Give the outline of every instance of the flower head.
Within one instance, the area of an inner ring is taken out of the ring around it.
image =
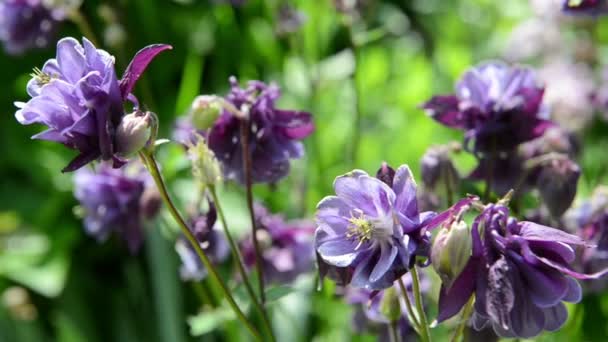
[[[517,145],[541,136],[552,123],[545,118],[546,114],[541,104],[543,96],[543,88],[537,84],[535,72],[526,68],[497,63],[485,63],[471,69],[466,72],[456,86],[456,95],[436,96],[422,106],[432,117],[445,126],[465,130],[465,148],[478,153],[494,153],[513,150]],[[469,146],[472,140],[474,146]]]
[[[471,257],[467,265],[451,286],[442,285],[439,302],[439,314],[438,321],[442,321],[456,314],[469,299],[475,293],[475,311],[472,318],[473,326],[478,330],[490,324],[499,336],[527,338],[533,337],[544,331],[555,331],[563,325],[567,318],[567,310],[562,302],[578,302],[581,298],[581,287],[575,279],[595,279],[603,274],[588,275],[575,272],[570,267],[575,258],[574,248],[587,245],[581,238],[553,228],[526,221],[520,222],[509,216],[509,209],[500,202],[487,205],[475,220],[472,226],[472,248]]]
[[[203,250],[207,255],[212,263],[216,264],[227,260],[230,254],[230,249],[225,236],[220,230],[214,228],[217,217],[217,213],[214,204],[209,201],[209,211],[205,214],[192,217],[189,222],[191,231]],[[183,280],[190,280],[199,281],[206,277],[207,271],[196,252],[184,236],[180,236],[176,241],[175,248],[182,262],[180,269],[180,275]]]
[[[281,215],[271,214],[265,207],[256,204],[255,211],[258,239],[262,247],[262,254],[264,274],[268,282],[288,283],[293,281],[301,274],[311,271],[313,267],[314,254],[312,245],[313,223],[305,220],[285,221]],[[253,268],[255,264],[255,251],[250,235],[240,242],[240,246],[245,264],[249,268]]]
[[[604,0],[564,0],[563,9],[564,12],[570,14],[578,14],[591,15],[593,16],[607,14],[608,12],[608,1]]]
[[[140,164],[129,164],[119,169],[114,169],[107,164],[103,163],[95,170],[85,168],[78,170],[74,178],[74,194],[84,211],[84,224],[86,232],[100,241],[104,241],[113,233],[120,235],[127,243],[131,252],[137,252],[143,241],[143,224],[145,220],[153,217],[157,213],[150,211],[147,201],[150,197],[143,194],[153,188],[153,184]]]
[[[73,171],[96,159],[112,160],[114,167],[119,167],[125,163],[117,153],[125,150],[116,139],[116,132],[124,116],[123,102],[128,99],[137,102],[131,92],[136,82],[151,61],[159,53],[172,47],[165,45],[151,45],[139,51],[129,65],[121,80],[116,77],[114,57],[105,51],[94,47],[85,37],[82,45],[74,38],[64,38],[57,43],[57,57],[46,62],[41,70],[35,69],[32,79],[28,82],[27,91],[31,98],[27,103],[16,103],[18,110],[15,115],[20,123],[26,125],[39,122],[49,128],[32,138],[57,142],[78,151],[79,155],[66,166],[63,171]]]
[[[44,48],[49,44],[57,29],[58,23],[65,18],[65,13],[60,10],[48,7],[43,0],[4,0],[0,2],[0,40],[4,45],[5,50],[11,54],[21,54],[31,48]]]
[[[355,170],[337,178],[334,183],[336,196],[327,196],[317,205],[317,229],[315,235],[315,245],[321,277],[328,275],[341,284],[349,283],[353,286],[369,289],[383,289],[392,285],[395,280],[403,275],[415,261],[417,255],[428,256],[430,232],[426,229],[426,224],[435,214],[430,212],[419,213],[416,196],[416,186],[408,166],[403,164],[395,173],[391,187],[381,180],[370,176],[362,170]]]
[[[232,90],[225,99],[246,117],[242,119],[226,108],[208,133],[208,140],[209,146],[223,164],[226,177],[244,183],[244,170],[242,160],[242,147],[240,129],[241,120],[246,120],[249,127],[248,138],[248,144],[252,165],[252,181],[260,183],[273,183],[287,175],[290,167],[290,159],[303,157],[304,149],[300,141],[312,133],[314,129],[310,113],[298,111],[282,110],[275,108],[275,102],[280,96],[280,91],[276,85],[268,85],[258,81],[250,81],[246,89],[240,88],[235,77],[230,79]]]

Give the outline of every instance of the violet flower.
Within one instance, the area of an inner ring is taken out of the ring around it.
[[[246,88],[240,88],[235,77],[231,77],[230,81],[232,88],[226,99],[235,107],[249,117],[241,119],[228,110],[224,110],[209,132],[208,137],[209,146],[214,152],[224,167],[226,178],[233,179],[241,183],[245,183],[242,159],[242,151],[243,145],[241,141],[240,128],[241,120],[248,120],[250,128],[248,145],[251,156],[252,167],[251,174],[253,183],[273,183],[286,176],[290,167],[290,159],[303,157],[304,147],[300,141],[312,133],[314,129],[310,113],[299,111],[282,110],[275,108],[275,102],[280,96],[279,88],[275,84],[268,85],[258,81],[251,81]]]
[[[37,123],[45,125],[48,129],[32,137],[34,139],[48,140],[60,143],[80,153],[64,168],[63,172],[73,171],[100,157],[104,161],[112,160],[114,167],[119,167],[126,162],[121,158],[122,147],[116,143],[115,133],[124,115],[123,103],[127,100],[138,102],[131,93],[136,82],[152,60],[159,53],[172,47],[168,45],[151,45],[139,51],[128,66],[121,80],[116,77],[114,57],[105,51],[94,47],[90,41],[83,37],[83,45],[73,38],[64,38],[57,43],[57,57],[47,61],[41,70],[35,69],[35,73],[27,85],[27,91],[31,98],[27,103],[18,102],[14,104],[20,109],[14,114],[20,123],[26,125]]]
[[[538,85],[535,73],[531,70],[523,67],[506,65],[498,62],[484,63],[467,71],[456,85],[456,94],[434,97],[423,105],[428,114],[443,125],[465,131],[465,148],[478,154],[488,154],[493,155],[499,152],[512,151],[520,144],[541,136],[552,123],[546,119],[547,114],[541,105],[543,96],[543,88]]]
[[[214,228],[217,218],[217,214],[215,206],[210,201],[209,205],[210,207],[206,214],[191,218],[189,222],[191,231],[210,260],[213,264],[217,264],[227,260],[230,254],[230,248],[223,232]],[[184,236],[180,236],[176,241],[175,248],[182,262],[180,269],[180,275],[183,281],[199,281],[205,278],[208,272],[194,249]]]
[[[473,327],[479,330],[490,324],[500,337],[532,338],[544,331],[555,331],[563,325],[567,318],[567,311],[563,302],[578,302],[581,298],[581,287],[575,279],[594,279],[600,277],[604,272],[590,275],[578,273],[570,268],[575,258],[574,248],[587,245],[581,238],[556,229],[525,221],[519,222],[514,218],[509,216],[509,209],[501,204],[489,204],[474,221],[472,228],[473,245],[471,259],[449,288],[444,283],[440,293],[438,322],[456,315],[469,299],[471,295],[475,295],[475,309],[472,319]]]
[[[272,214],[263,206],[256,204],[254,209],[257,227],[258,240],[262,248],[263,272],[267,282],[286,283],[293,282],[299,275],[313,270],[314,254],[312,243],[312,237],[314,229],[314,223],[304,220],[285,221],[281,215]],[[245,265],[250,269],[254,269],[256,262],[256,255],[251,236],[247,236],[239,243]]]
[[[94,170],[87,168],[82,168],[75,173],[74,182],[74,194],[84,211],[84,225],[86,233],[94,237],[99,241],[105,241],[112,234],[119,234],[127,244],[129,249],[132,253],[138,252],[144,238],[144,221],[152,218],[159,211],[158,196],[151,195],[157,191],[151,179],[140,164],[129,164],[119,169],[115,169],[103,162]]]
[[[2,0],[0,3],[0,40],[3,44],[6,51],[10,54],[16,55],[21,54],[32,48],[44,48],[50,43],[57,29],[59,22],[65,19],[66,13],[60,9],[54,9],[46,5],[44,0]]]
[[[416,186],[408,166],[403,164],[395,173],[394,179],[389,179],[388,184],[360,170],[355,170],[337,178],[333,184],[337,196],[327,196],[317,205],[317,229],[315,235],[315,246],[321,279],[327,275],[341,285],[350,284],[355,287],[376,290],[380,290],[390,286],[414,264],[417,255],[428,256],[430,234],[427,230],[427,224],[435,214],[431,212],[419,213],[416,196]]]
[[[608,1],[604,0],[564,0],[563,9],[564,12],[570,14],[581,14],[594,16],[599,15],[608,14]]]

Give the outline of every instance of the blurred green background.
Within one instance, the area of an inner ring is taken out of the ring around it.
[[[466,68],[483,60],[503,58],[513,28],[535,15],[528,0],[368,0],[360,18],[337,12],[331,0],[249,0],[238,6],[218,1],[157,0],[109,1],[86,0],[80,8],[104,48],[116,56],[119,75],[137,49],[152,43],[168,43],[175,48],[154,61],[136,90],[141,101],[161,118],[161,137],[170,137],[175,118],[184,114],[197,94],[226,94],[228,76],[235,75],[242,82],[252,79],[279,83],[283,92],[279,107],[312,111],[317,131],[306,141],[307,157],[293,163],[293,172],[272,191],[262,185],[255,189],[257,198],[290,217],[313,217],[315,204],[332,190],[333,178],[357,167],[373,173],[383,160],[393,165],[409,164],[418,177],[419,159],[429,146],[461,139],[461,133],[444,128],[428,118],[418,106],[434,94],[451,92],[455,81]],[[27,295],[19,305],[0,304],[0,341],[137,341],[240,340],[247,337],[238,324],[216,312],[197,316],[195,288],[178,280],[178,261],[171,242],[163,237],[163,219],[148,227],[146,245],[138,255],[130,255],[121,243],[111,240],[101,245],[85,234],[73,210],[72,177],[59,171],[72,158],[72,152],[52,143],[29,140],[41,127],[19,125],[14,118],[14,101],[26,101],[25,85],[32,69],[55,55],[53,47],[16,57],[0,54],[3,81],[0,85],[0,269],[0,292],[19,285]],[[282,341],[374,341],[374,336],[352,336],[351,308],[332,296],[331,288],[315,293],[310,279],[276,304]],[[571,319],[561,331],[538,338],[543,341],[603,341],[607,339],[608,295],[584,299],[586,304],[571,308]],[[579,196],[583,197],[605,178],[605,148],[608,144],[607,125],[596,119],[584,135],[586,148],[581,159],[583,171]],[[597,49],[596,71],[608,58],[608,22],[598,20],[582,25],[563,21],[565,41],[576,42],[582,34],[592,37]],[[161,147],[160,160],[178,198],[188,200],[187,161],[179,147]],[[245,225],[243,196],[240,189],[227,184],[221,193],[228,205],[229,219],[237,227]],[[306,18],[301,26],[290,33],[284,17],[286,4]],[[82,36],[77,26],[65,21],[58,36]],[[463,154],[456,159],[463,174],[475,164],[474,158]],[[438,340],[448,335],[437,328]],[[539,64],[543,62],[533,58],[529,62]],[[217,332],[205,333],[217,326]]]

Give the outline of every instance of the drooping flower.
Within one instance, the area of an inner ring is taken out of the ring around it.
[[[263,206],[256,204],[254,210],[256,219],[258,240],[262,248],[263,270],[264,276],[268,282],[289,283],[295,280],[300,275],[312,271],[314,262],[314,253],[312,245],[312,238],[314,227],[313,223],[306,220],[299,220],[287,221],[280,215],[271,213]],[[255,266],[256,256],[251,236],[247,236],[239,243],[245,265],[252,270]]]
[[[116,131],[124,116],[123,102],[127,100],[137,102],[131,92],[136,82],[152,60],[159,53],[172,47],[165,45],[151,45],[139,51],[128,66],[121,80],[116,77],[114,57],[105,51],[94,47],[85,37],[82,45],[74,38],[64,38],[57,43],[57,57],[46,62],[41,71],[36,68],[32,78],[28,83],[27,91],[31,98],[27,103],[17,102],[18,111],[14,114],[20,123],[26,125],[37,123],[45,125],[48,129],[32,137],[34,139],[48,140],[60,143],[79,152],[78,156],[71,161],[62,171],[73,171],[100,157],[104,161],[112,160],[114,167],[119,167],[126,162],[117,153],[124,150],[116,140]]]
[[[0,40],[3,44],[6,51],[10,54],[21,54],[32,48],[44,48],[50,43],[57,29],[58,24],[66,18],[66,13],[62,9],[49,7],[44,0],[4,0],[0,2]]]
[[[453,190],[458,184],[460,177],[452,161],[450,154],[460,148],[458,143],[454,145],[440,145],[430,147],[424,154],[420,161],[422,178],[424,186],[429,190],[435,190],[440,183],[445,185]]]
[[[119,169],[115,169],[103,162],[94,170],[84,167],[74,174],[74,194],[84,212],[84,225],[86,233],[94,237],[99,241],[104,241],[112,234],[117,234],[126,242],[131,252],[135,253],[140,247],[144,238],[144,222],[156,215],[159,206],[148,201],[158,201],[149,193],[156,191],[151,179],[140,164],[128,164]]]
[[[590,15],[594,16],[606,14],[608,13],[608,1],[604,0],[564,0],[563,9],[564,12],[570,14],[579,14]]]
[[[389,287],[414,264],[416,256],[428,256],[430,233],[427,229],[427,224],[435,214],[430,212],[419,213],[416,196],[416,186],[408,166],[402,164],[388,184],[377,178],[371,177],[363,171],[356,170],[336,178],[334,185],[336,196],[327,196],[317,205],[317,229],[315,235],[315,245],[320,276],[328,276],[343,286],[348,283],[355,287],[378,290]]]
[[[190,219],[189,223],[191,231],[203,250],[209,258],[212,263],[217,264],[227,260],[230,254],[230,249],[224,233],[214,227],[216,222],[217,216],[216,207],[209,201],[209,209],[206,214],[197,216]],[[207,271],[196,252],[189,242],[184,236],[180,236],[176,241],[175,248],[182,262],[180,269],[180,275],[182,280],[189,281],[187,280],[199,281],[206,277]]]
[[[231,77],[230,81],[232,89],[225,99],[247,117],[241,118],[236,116],[233,112],[225,109],[208,133],[208,140],[209,146],[223,164],[226,178],[233,179],[241,183],[245,182],[242,154],[243,145],[241,141],[240,126],[242,120],[246,120],[249,127],[248,138],[248,144],[252,165],[251,175],[253,183],[273,183],[286,176],[290,167],[290,159],[303,157],[304,151],[303,145],[300,141],[312,133],[314,129],[310,113],[299,111],[282,110],[275,108],[275,102],[280,96],[279,88],[275,85],[268,85],[258,81],[251,81],[246,88],[240,88],[235,77]]]
[[[473,327],[478,330],[490,325],[499,336],[510,337],[531,338],[544,331],[555,331],[563,325],[567,318],[567,311],[563,302],[578,302],[581,298],[581,287],[575,279],[595,279],[603,274],[599,273],[590,275],[578,273],[570,268],[575,258],[575,248],[587,245],[581,238],[556,229],[525,221],[518,222],[515,218],[509,216],[509,210],[504,204],[488,204],[472,225],[472,253],[467,265],[450,286],[442,285],[439,301],[439,315],[437,319],[440,322],[458,313],[471,296],[475,294],[475,309],[472,319]]]
[[[547,128],[552,126],[551,122],[547,120],[547,114],[542,105],[543,94],[544,90],[537,82],[535,73],[531,70],[524,67],[512,66],[497,62],[495,63],[484,63],[467,71],[456,85],[456,94],[434,97],[423,105],[428,114],[443,125],[465,131],[465,149],[470,150],[478,154],[495,154],[499,152],[512,151],[520,144],[541,136]]]

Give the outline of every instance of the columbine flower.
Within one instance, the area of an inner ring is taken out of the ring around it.
[[[256,204],[255,211],[258,239],[262,248],[264,275],[269,282],[288,283],[293,281],[301,274],[311,271],[313,267],[314,254],[312,245],[313,223],[305,220],[299,220],[286,222],[282,216],[271,214],[265,207]],[[241,241],[240,245],[245,265],[249,268],[255,268],[255,252],[251,237],[247,236]]]
[[[4,0],[0,2],[0,40],[4,45],[5,50],[11,54],[21,54],[31,48],[44,48],[49,44],[55,32],[60,21],[64,20],[66,15],[64,11],[48,7],[43,0]]]
[[[157,213],[150,210],[154,206],[158,211],[158,207],[146,202],[154,197],[145,194],[154,189],[153,183],[140,164],[129,164],[120,169],[114,169],[106,164],[100,164],[96,171],[87,168],[79,169],[74,178],[75,186],[74,193],[84,211],[84,221],[85,231],[99,241],[104,241],[113,233],[120,235],[127,243],[131,252],[137,252],[143,241],[143,224],[146,219],[150,219]]]
[[[317,205],[317,229],[315,235],[315,245],[321,278],[328,275],[341,284],[349,283],[353,286],[369,289],[383,289],[389,287],[411,267],[417,255],[428,256],[430,233],[425,226],[434,215],[432,212],[419,213],[416,196],[416,186],[408,166],[401,165],[390,182],[391,186],[376,178],[371,177],[363,171],[355,170],[337,178],[334,183],[336,196],[327,196]]]
[[[301,140],[311,134],[314,129],[310,113],[298,111],[281,110],[275,108],[275,101],[281,96],[278,87],[272,84],[268,85],[258,81],[251,81],[245,89],[239,87],[236,79],[233,76],[230,80],[232,88],[226,99],[246,116],[250,127],[248,144],[252,163],[252,182],[273,183],[287,175],[290,165],[290,159],[303,157],[304,149]],[[226,177],[245,183],[242,160],[242,147],[240,131],[240,122],[245,119],[235,116],[229,109],[224,111],[209,132],[208,139],[209,146],[223,164]]]
[[[214,205],[209,201],[209,209],[207,213],[190,219],[190,229],[202,248],[209,258],[212,263],[216,264],[227,260],[230,254],[230,249],[225,236],[220,230],[214,228],[217,217],[217,213]],[[199,257],[194,249],[185,237],[181,236],[176,240],[175,249],[180,257],[182,262],[180,269],[180,275],[183,280],[188,280],[199,281],[206,277],[207,272]]]
[[[567,311],[563,302],[578,302],[581,298],[581,287],[575,279],[595,279],[603,274],[588,275],[575,272],[569,267],[575,258],[575,247],[587,245],[581,238],[556,229],[525,221],[519,222],[514,218],[509,216],[509,209],[500,203],[487,205],[483,211],[474,221],[472,228],[472,254],[467,265],[449,288],[444,283],[440,292],[438,321],[442,321],[458,313],[471,296],[475,293],[475,310],[472,318],[473,326],[478,330],[489,324],[502,337],[532,338],[544,331],[554,331],[560,328],[567,319]]]
[[[126,99],[137,102],[131,92],[136,82],[152,60],[158,53],[171,48],[167,45],[151,45],[139,51],[128,66],[121,80],[117,79],[114,67],[115,61],[113,56],[103,50],[95,48],[91,42],[83,37],[83,44],[72,38],[64,38],[57,43],[57,57],[46,62],[41,71],[37,68],[27,86],[27,92],[32,98],[26,103],[15,103],[19,109],[15,115],[18,121],[25,125],[36,123],[44,124],[49,128],[31,138],[45,140],[61,143],[70,148],[79,151],[79,155],[66,166],[63,171],[73,171],[100,157],[104,160],[112,160],[114,167],[119,167],[125,163],[116,153],[124,150],[121,146],[117,146],[116,131],[124,116],[123,103]]]
[[[600,15],[608,13],[608,1],[604,0],[565,0],[563,6],[563,10],[565,13],[574,14],[596,15]]]
[[[500,63],[486,63],[473,68],[466,72],[456,86],[456,95],[436,96],[422,106],[432,117],[445,126],[465,130],[465,148],[476,153],[494,154],[505,151],[512,151],[520,144],[541,136],[548,127],[552,126],[551,122],[545,119],[546,115],[541,105],[543,94],[543,88],[537,84],[536,77],[533,71],[524,67],[510,66]],[[469,146],[472,140],[474,146]]]

